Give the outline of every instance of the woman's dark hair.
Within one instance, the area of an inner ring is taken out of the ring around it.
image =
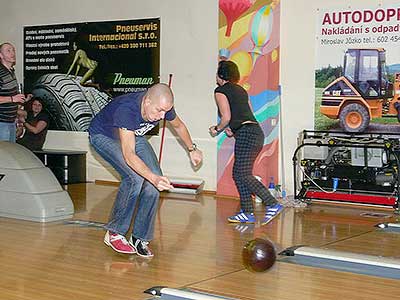
[[[237,66],[234,62],[230,61],[220,61],[218,66],[217,75],[222,79],[233,83],[237,83],[239,81],[240,77],[240,73]]]
[[[27,111],[31,111],[32,109],[32,105],[34,101],[39,101],[37,102],[41,103],[42,107],[42,111],[43,111],[45,107],[44,102],[41,98],[33,96],[31,100],[30,98],[30,101],[26,103],[25,104],[24,106]]]
[[[31,100],[32,104],[34,101],[37,101],[42,104],[43,109],[44,107],[44,102],[41,98],[37,97],[34,96]]]

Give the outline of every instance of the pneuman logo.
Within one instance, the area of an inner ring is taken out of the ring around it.
[[[114,78],[113,85],[117,85],[115,84],[122,85],[150,85],[154,83],[153,78],[151,77],[124,77],[122,73],[114,73],[115,77]]]

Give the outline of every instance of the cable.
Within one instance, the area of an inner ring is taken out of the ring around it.
[[[316,183],[304,170],[301,166],[302,165],[298,164],[299,168],[305,177],[309,179],[317,188],[326,193],[334,193],[337,191],[327,191],[325,190]]]

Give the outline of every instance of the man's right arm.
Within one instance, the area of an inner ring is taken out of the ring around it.
[[[172,189],[173,187],[167,177],[158,175],[152,172],[139,156],[136,155],[135,146],[135,134],[133,131],[119,128],[119,135],[121,144],[121,148],[123,156],[127,164],[138,174],[150,182],[160,191]]]
[[[25,101],[25,96],[22,94],[16,94],[18,95],[10,96],[0,96],[0,103],[14,103],[12,102],[19,103],[24,103]]]

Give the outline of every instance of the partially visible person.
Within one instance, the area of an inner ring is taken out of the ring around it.
[[[43,104],[40,98],[33,98],[31,105],[31,110],[28,111],[27,114],[21,113],[19,117],[19,122],[22,126],[17,127],[17,137],[21,137],[17,139],[17,143],[20,144],[33,151],[42,150],[43,145],[44,145],[49,125],[49,117],[45,111],[43,111]]]
[[[252,194],[261,198],[266,207],[266,212],[261,224],[265,225],[274,219],[283,210],[283,206],[274,198],[262,182],[258,181],[253,174],[253,169],[256,158],[263,148],[264,138],[264,134],[251,109],[249,103],[249,98],[246,90],[236,83],[240,80],[240,74],[237,66],[233,61],[220,60],[218,67],[216,79],[218,87],[214,91],[215,99],[220,117],[219,124],[211,126],[208,131],[213,138],[225,130],[228,137],[234,136],[235,140],[234,153],[233,178],[240,196],[240,201],[241,211],[227,219],[233,223],[256,223],[252,198]]]
[[[147,243],[153,239],[155,218],[157,211],[160,191],[172,189],[171,183],[167,177],[163,175],[157,158],[152,147],[144,135],[158,124],[161,119],[167,120],[186,148],[188,155],[193,166],[198,167],[202,161],[202,153],[193,142],[186,126],[176,113],[174,107],[174,96],[168,85],[159,83],[154,85],[144,92],[125,94],[114,99],[93,118],[89,128],[90,143],[101,157],[111,164],[121,176],[121,182],[119,189],[109,221],[104,227],[107,231],[104,238],[104,243],[119,253],[132,254],[136,253],[140,256],[149,258],[154,255]],[[133,229],[128,241],[126,237],[133,218]]]
[[[14,67],[16,63],[16,54],[15,47],[10,43],[7,42],[0,45],[0,117],[0,140],[14,142],[16,141],[16,123],[18,106],[23,104],[25,101],[25,95],[19,92],[17,80],[15,74]]]

